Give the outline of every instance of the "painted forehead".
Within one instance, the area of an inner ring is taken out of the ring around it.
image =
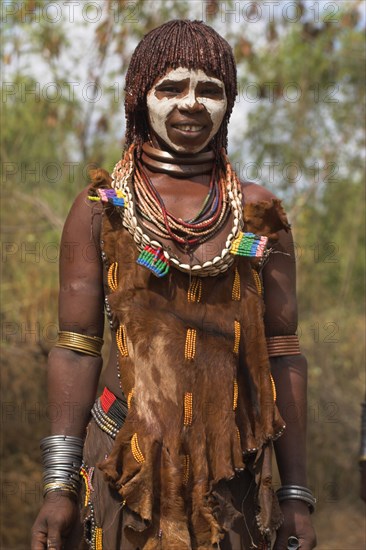
[[[224,90],[225,88],[223,81],[215,77],[209,75],[200,69],[195,70],[181,67],[176,68],[178,69],[172,69],[167,71],[164,76],[158,78],[154,83],[153,88],[155,88],[163,82],[167,80],[177,82],[189,79],[194,83],[209,82],[215,84]]]

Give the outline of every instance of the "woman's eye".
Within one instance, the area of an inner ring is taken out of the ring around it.
[[[200,95],[203,96],[216,96],[214,97],[222,96],[222,90],[217,88],[205,88],[200,91]]]
[[[157,88],[157,92],[159,92],[177,94],[181,92],[181,91],[177,86],[171,85],[168,85]]]

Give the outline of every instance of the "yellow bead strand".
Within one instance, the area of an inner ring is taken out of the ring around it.
[[[189,455],[185,455],[184,458],[183,480],[183,485],[185,486],[188,484],[190,472],[190,460]]]
[[[262,295],[263,289],[262,282],[260,277],[258,273],[255,269],[252,269],[252,272],[256,288],[259,295]]]
[[[189,426],[192,424],[193,410],[193,398],[192,393],[188,392],[186,392],[184,396],[184,426]]]
[[[117,289],[118,285],[118,262],[113,262],[110,266],[108,270],[108,273],[107,278],[108,284],[111,290],[114,291]]]
[[[240,431],[238,427],[237,426],[236,431],[237,436],[239,443],[240,447],[241,445],[241,440]]]
[[[270,377],[272,386],[273,399],[275,403],[276,401],[277,395],[275,383],[272,375],[270,373]]]
[[[88,476],[86,470],[82,467],[80,470],[80,475],[84,481],[85,487],[85,492],[84,507],[86,507],[88,505],[90,496],[90,490]]]
[[[123,357],[128,357],[129,353],[128,354],[127,341],[126,330],[125,325],[121,324],[117,330],[116,335],[116,339],[118,348],[120,352]]]
[[[234,338],[235,336],[234,342],[234,346],[233,351],[236,355],[237,354],[239,353],[240,337],[240,327],[241,329],[240,322],[236,320],[234,322]]]
[[[238,401],[238,384],[236,379],[235,378],[233,385],[233,411],[235,411],[237,407]]]
[[[132,390],[128,393],[127,402],[128,409],[132,408],[131,407],[131,403],[134,393],[134,388],[132,388]]]
[[[95,530],[95,550],[103,550],[103,532],[102,528],[98,527],[96,527]]]
[[[187,331],[185,345],[185,359],[190,360],[194,359],[196,352],[196,339],[197,333],[196,329],[190,328],[188,328]]]
[[[137,433],[136,433],[132,436],[131,441],[131,448],[132,454],[136,461],[141,464],[145,461],[144,455],[143,454],[139,446]]]
[[[202,294],[202,279],[198,277],[193,277],[190,284],[187,295],[188,301],[189,302],[200,302]]]
[[[235,271],[233,284],[232,293],[232,300],[235,301],[240,301],[241,295],[240,275],[239,274],[238,268],[236,266]]]

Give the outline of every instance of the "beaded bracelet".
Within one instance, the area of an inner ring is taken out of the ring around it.
[[[276,492],[277,497],[279,502],[286,500],[293,500],[291,499],[300,500],[306,502],[309,508],[310,513],[313,513],[315,509],[316,500],[311,491],[307,488],[302,486],[292,485],[286,485],[279,488]]]

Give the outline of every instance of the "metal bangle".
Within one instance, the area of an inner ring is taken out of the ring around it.
[[[45,497],[48,493],[58,491],[66,492],[71,494],[77,497],[78,495],[78,490],[64,483],[60,482],[56,482],[54,483],[49,483],[44,486],[43,491],[43,496]]]
[[[59,347],[73,350],[82,353],[96,357],[101,356],[101,351],[103,344],[103,339],[99,337],[86,335],[84,334],[67,331],[59,331],[59,337],[55,347]]]
[[[314,494],[306,487],[301,486],[303,485],[281,485],[283,486],[278,489],[277,488],[277,492],[281,491],[291,491],[295,490],[298,491],[302,491],[310,495]]]
[[[44,469],[43,476],[43,494],[44,496],[50,492],[55,491],[63,491],[78,495],[81,479],[79,474],[82,461],[83,441],[81,438],[75,436],[61,435],[54,435],[43,438],[40,445],[42,452],[42,460]]]
[[[48,436],[42,439],[40,445],[42,449],[45,445],[49,446],[51,444],[66,442],[71,443],[82,446],[83,444],[83,439],[79,437],[68,435],[62,434],[60,435],[54,435]]]
[[[316,500],[312,493],[308,488],[296,485],[285,485],[278,489],[276,493],[279,502],[286,500],[300,500],[306,502],[309,508],[310,513],[313,513],[315,509]]]

